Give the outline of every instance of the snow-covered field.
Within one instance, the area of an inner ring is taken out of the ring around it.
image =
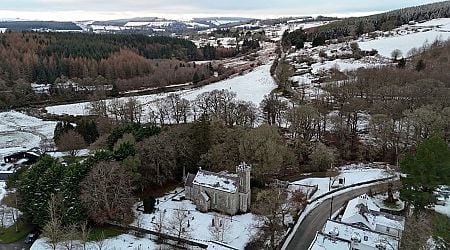
[[[214,90],[219,90],[224,89],[235,92],[238,100],[249,101],[259,105],[265,95],[269,94],[277,85],[269,73],[271,64],[267,64],[256,68],[251,72],[247,74],[218,82],[192,90],[187,90],[175,92],[185,99],[192,101],[200,94]],[[87,115],[88,111],[87,106],[89,105],[88,101],[83,103],[80,103],[64,105],[51,106],[46,108],[47,112],[53,114],[61,115],[65,114],[78,116],[83,115]],[[154,106],[155,101],[168,96],[168,93],[164,93],[160,94],[154,94],[134,97],[142,103],[147,110],[143,112],[148,114],[148,109]],[[122,98],[126,99],[127,97]]]
[[[163,197],[158,199],[159,203],[156,207],[159,211],[163,211],[165,215],[165,221],[169,221],[173,213],[177,209],[183,209],[189,211],[190,221],[190,227],[192,231],[190,234],[191,239],[203,241],[214,241],[213,237],[210,233],[209,228],[215,215],[217,215],[228,221],[229,229],[225,234],[224,243],[238,249],[244,249],[245,245],[249,242],[253,233],[252,226],[256,219],[254,215],[250,213],[230,217],[226,215],[218,214],[214,212],[204,213],[197,211],[194,204],[188,200],[179,200],[180,197],[184,196],[184,192],[182,189],[178,189]],[[133,224],[140,227],[150,229],[154,229],[153,218],[157,216],[156,212],[152,214],[144,214],[137,210],[137,218]]]
[[[402,52],[404,57],[406,57],[409,51],[414,48],[418,48],[422,47],[426,43],[432,44],[436,40],[440,40],[442,41],[450,39],[450,25],[448,24],[442,28],[433,28],[432,30],[426,31],[421,32],[411,33],[404,35],[389,37],[380,37],[374,40],[359,42],[359,45],[362,50],[369,50],[376,49],[380,55],[385,57],[390,58],[393,50],[398,49]],[[439,20],[432,20],[434,24],[440,22]]]
[[[318,189],[310,199],[313,199],[336,188],[331,187],[330,183],[336,183],[339,179],[344,178],[346,183],[338,187],[350,186],[349,185],[366,182],[368,181],[386,178],[393,175],[384,169],[377,168],[373,168],[369,165],[360,163],[362,164],[353,164],[344,166],[340,168],[339,174],[335,177],[330,178],[328,177],[315,177],[303,179],[299,181],[292,182],[292,184],[308,185],[311,186],[317,185]]]
[[[3,161],[3,157],[14,152],[26,150],[40,145],[43,140],[52,140],[55,126],[56,126],[56,122],[52,121],[46,121],[18,112],[11,111],[7,112],[0,112],[0,165]]]

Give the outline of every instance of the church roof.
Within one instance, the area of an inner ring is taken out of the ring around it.
[[[199,170],[193,179],[192,184],[219,190],[224,192],[235,193],[238,191],[238,179],[236,176],[232,175],[211,172],[203,170]],[[188,183],[186,181],[186,186]]]

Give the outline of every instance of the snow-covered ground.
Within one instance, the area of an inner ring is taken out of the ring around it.
[[[8,112],[0,112],[0,164],[3,163],[3,157],[9,154],[37,147],[45,140],[52,140],[55,126],[56,126],[56,122],[52,121],[44,121],[38,118],[27,115],[19,112],[10,111]]]
[[[198,89],[178,91],[174,93],[180,94],[181,97],[191,101],[195,99],[200,94],[214,90],[219,90],[224,89],[237,93],[236,97],[238,100],[249,101],[259,105],[265,95],[269,94],[272,90],[276,88],[276,84],[270,74],[270,68],[271,64],[267,64],[256,68],[251,72],[247,74],[204,86]],[[65,114],[79,116],[88,114],[88,102],[74,104],[51,106],[46,108],[47,112],[53,114],[61,115]],[[134,97],[138,100],[145,106],[146,110],[144,114],[148,113],[150,107],[154,107],[156,100],[167,97],[169,93],[162,93],[160,94],[145,95]],[[121,98],[126,100],[127,97]]]
[[[173,213],[177,209],[183,209],[189,211],[191,233],[190,234],[191,239],[203,241],[213,241],[214,237],[210,233],[209,228],[215,215],[220,217],[228,221],[229,229],[225,234],[224,243],[238,249],[244,249],[245,245],[249,242],[254,230],[252,230],[252,225],[256,219],[254,215],[250,213],[230,217],[230,216],[219,214],[214,212],[204,213],[197,211],[194,204],[188,200],[180,200],[180,198],[184,196],[184,191],[181,189],[177,189],[161,198],[158,198],[159,204],[156,205],[157,210],[164,212],[166,224],[170,219]],[[148,229],[154,229],[154,220],[156,220],[157,212],[150,214],[144,214],[137,210],[137,218],[133,224],[133,225]]]
[[[90,242],[86,243],[86,249],[89,250],[107,249],[110,250],[133,249],[147,250],[160,249],[160,246],[151,240],[151,236],[145,235],[142,237],[137,237],[133,235],[129,234],[123,234],[112,238],[106,239],[100,242]],[[45,238],[40,238],[34,242],[30,249],[31,250],[51,250],[52,248],[47,242]],[[74,246],[73,249],[83,249],[81,242],[73,242]],[[63,244],[59,244],[57,248],[59,250],[67,249]],[[78,245],[80,247],[74,247]],[[167,249],[163,247],[162,249]]]
[[[343,187],[359,183],[367,182],[368,181],[386,178],[393,175],[385,169],[378,168],[374,168],[369,164],[365,164],[362,163],[358,164],[354,164],[348,165],[341,167],[337,176],[333,177],[313,177],[304,179],[297,181],[292,182],[291,184],[305,185],[312,186],[317,185],[318,189],[310,199],[313,199],[330,191],[338,187]],[[342,185],[337,185],[338,179],[345,179],[345,183]],[[331,187],[334,186],[335,188]]]
[[[449,217],[450,217],[450,187],[445,185],[437,188],[437,189],[434,193],[437,197],[443,204],[437,205],[437,203],[434,207],[434,210],[439,213],[443,214]]]
[[[435,19],[422,23],[411,25],[404,25],[392,31],[395,36],[387,37],[379,37],[373,40],[359,42],[360,49],[367,50],[376,49],[380,55],[390,58],[393,50],[398,49],[402,52],[404,57],[406,57],[411,49],[421,47],[426,43],[431,44],[436,40],[440,40],[442,41],[450,39],[450,18],[442,18],[438,19]]]
[[[394,199],[396,199],[395,206],[391,205],[386,205],[386,203],[384,201],[388,198],[388,194],[386,193],[378,194],[374,196],[372,200],[376,203],[377,206],[383,209],[394,210],[400,211],[404,209],[405,205],[405,202],[401,200],[400,199],[400,192],[396,191],[398,192],[394,192],[393,195]]]
[[[6,182],[2,181],[0,181],[0,226],[4,227],[5,228],[9,227],[14,224],[14,223],[22,213],[17,209],[15,208],[9,207],[3,204],[2,200],[6,195],[7,194],[6,187]]]

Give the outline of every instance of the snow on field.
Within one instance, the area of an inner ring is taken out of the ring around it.
[[[446,30],[448,30],[450,23],[450,18],[438,18],[440,19],[435,19],[421,23],[415,24],[414,27],[434,27],[441,28],[440,31],[443,27]]]
[[[160,203],[156,205],[157,209],[165,213],[165,221],[168,221],[176,209],[183,209],[189,211],[190,221],[190,227],[193,231],[189,234],[191,239],[203,241],[213,241],[214,239],[209,230],[213,217],[217,215],[228,221],[230,228],[225,235],[224,243],[233,247],[240,249],[244,249],[245,245],[249,242],[252,235],[254,233],[251,227],[255,220],[255,215],[248,213],[242,215],[230,216],[214,213],[215,212],[204,213],[197,211],[194,204],[188,200],[180,200],[180,198],[184,196],[184,192],[182,189],[178,189],[157,200]],[[138,223],[141,228],[154,229],[154,225],[152,221],[153,217],[156,217],[156,212],[152,214],[144,214],[137,210],[137,218],[133,224],[137,227]]]
[[[370,164],[365,164],[361,163],[359,164],[354,164],[348,165],[341,167],[338,175],[334,177],[314,177],[308,178],[293,182],[290,184],[305,185],[312,186],[317,185],[318,189],[311,198],[311,200],[334,189],[337,187],[342,187],[373,180],[382,179],[391,176],[385,169],[375,168],[371,167]],[[346,182],[342,185],[337,185],[338,180],[344,178]]]
[[[0,165],[3,161],[3,157],[11,153],[28,149],[39,146],[42,140],[51,140],[53,137],[54,129],[57,123],[53,121],[44,121],[38,118],[34,117],[18,112],[11,111],[9,112],[0,112]]]
[[[265,95],[269,94],[272,90],[276,88],[276,84],[271,75],[270,74],[270,68],[271,64],[267,64],[256,68],[251,72],[244,75],[221,81],[192,90],[178,91],[174,93],[180,94],[181,97],[191,101],[195,99],[200,94],[214,90],[219,90],[224,89],[235,92],[237,94],[236,98],[239,100],[254,102],[257,106],[262,101]],[[61,115],[65,114],[79,116],[88,114],[88,102],[74,104],[51,106],[46,108],[47,112],[53,114]],[[169,93],[163,93],[159,94],[146,95],[134,97],[144,105],[147,109],[144,113],[148,113],[148,109],[148,108],[153,107],[156,100],[167,97]],[[124,97],[122,99],[126,99],[129,97]]]
[[[359,45],[362,50],[369,50],[376,49],[380,55],[385,57],[390,58],[393,50],[397,49],[402,50],[403,56],[407,56],[409,51],[414,48],[418,48],[422,47],[426,43],[433,43],[436,39],[441,40],[448,40],[450,37],[450,32],[444,32],[437,30],[429,30],[431,31],[413,33],[401,36],[388,37],[386,38],[382,37],[377,39],[363,42],[359,42]]]

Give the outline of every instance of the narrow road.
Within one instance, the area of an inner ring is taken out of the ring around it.
[[[321,230],[323,226],[326,222],[330,215],[331,199],[328,199],[324,201],[314,209],[305,217],[286,249],[289,250],[307,250],[310,245],[314,239],[316,232]],[[368,192],[370,188],[374,192],[386,191],[388,187],[387,183],[378,184],[350,191],[346,193],[333,197],[333,209],[332,213],[336,212],[340,207],[344,206],[346,202],[347,202],[353,198]]]

